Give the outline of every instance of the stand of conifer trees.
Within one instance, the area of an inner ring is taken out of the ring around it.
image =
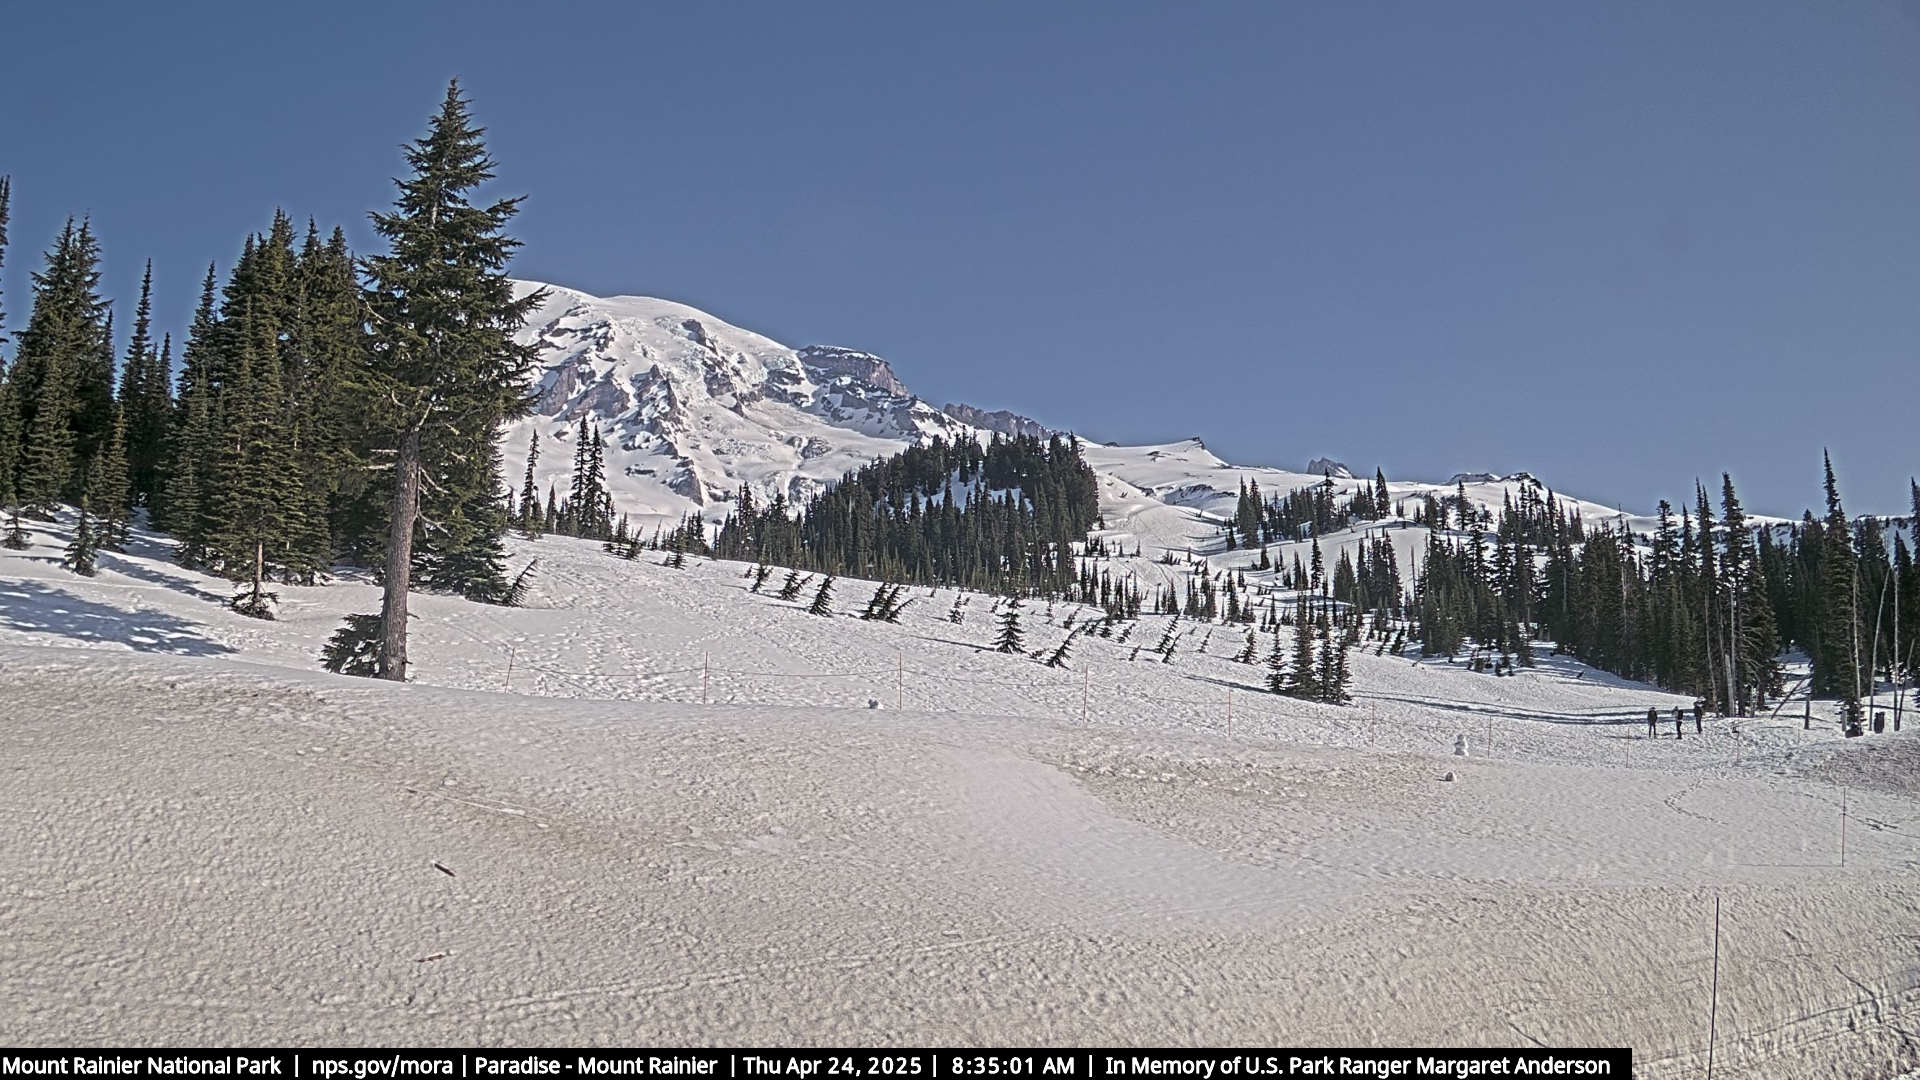
[[[465,194],[491,176],[491,164],[456,86],[452,86],[426,137],[407,151],[413,169],[391,213],[373,215],[390,253],[357,262],[338,227],[325,235],[309,220],[303,235],[283,211],[245,242],[225,278],[209,266],[175,372],[172,339],[153,340],[150,263],[118,364],[110,304],[99,295],[101,249],[89,222],[69,220],[32,276],[30,314],[0,372],[0,500],[9,544],[24,542],[18,519],[49,519],[59,504],[87,507],[85,549],[114,550],[137,514],[172,537],[181,562],[236,581],[235,610],[272,618],[271,582],[314,584],[343,562],[478,600],[505,602],[515,594],[499,546],[509,513],[495,433],[500,422],[524,412],[534,352],[512,338],[537,296],[515,297],[503,267],[517,244],[502,231],[519,200],[473,207]],[[408,566],[399,575],[386,574],[396,507],[420,520],[405,531]],[[342,652],[395,677],[404,658],[347,647]],[[0,259],[4,261],[11,181],[0,176]],[[419,477],[417,504],[396,499],[395,475]],[[91,568],[91,550],[75,563]]]
[[[935,440],[847,474],[840,483],[796,509],[779,496],[763,506],[745,486],[710,547],[700,538],[699,549],[721,558],[768,563],[833,574],[916,585],[948,585],[1014,595],[1068,595],[1082,586],[1082,573],[1073,545],[1082,542],[1098,519],[1097,484],[1072,437],[996,437],[987,443]]]

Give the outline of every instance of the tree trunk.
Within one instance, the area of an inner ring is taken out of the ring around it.
[[[382,636],[379,652],[378,678],[405,682],[407,665],[407,620],[413,534],[418,511],[421,459],[421,432],[416,426],[404,433],[397,451],[395,470],[394,497],[385,554]]]

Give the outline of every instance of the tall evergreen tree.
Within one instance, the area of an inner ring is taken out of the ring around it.
[[[546,528],[539,501],[535,478],[539,452],[538,430],[534,430],[530,436],[525,476],[519,502],[518,523],[529,537],[536,537]]]
[[[170,337],[156,347],[151,337],[151,292],[152,270],[150,259],[144,272],[132,335],[127,348],[121,374],[118,422],[124,425],[123,442],[131,486],[131,497],[136,504],[152,508],[158,500],[172,410],[170,366],[171,362]]]
[[[389,251],[365,261],[371,338],[366,380],[380,392],[368,396],[383,403],[384,445],[393,455],[392,501],[385,556],[379,677],[404,681],[407,669],[407,601],[420,508],[422,462],[491,446],[497,425],[529,408],[528,380],[537,356],[536,348],[515,342],[515,335],[545,293],[536,291],[517,298],[505,267],[519,243],[504,233],[521,200],[504,199],[484,207],[471,204],[470,193],[494,176],[494,166],[456,83],[451,84],[426,136],[405,150],[412,175],[401,181],[394,211],[373,215],[374,230],[389,244]],[[484,477],[489,496],[497,479]]]
[[[1816,691],[1840,697],[1844,721],[1850,730],[1857,730],[1863,718],[1860,681],[1858,569],[1851,524],[1842,505],[1829,455],[1823,455],[1824,483],[1827,511],[1822,527],[1823,544],[1820,554],[1820,596],[1823,616],[1820,621],[1820,644],[1814,659],[1813,679]]]
[[[19,339],[17,354],[8,381],[14,392],[14,424],[23,439],[15,457],[15,496],[37,516],[46,517],[63,497],[77,498],[84,483],[85,448],[96,433],[86,428],[94,388],[89,384],[104,353],[110,371],[111,345],[106,328],[107,305],[98,297],[98,248],[85,222],[76,228],[71,218],[48,255],[46,270],[33,275],[33,310]]]

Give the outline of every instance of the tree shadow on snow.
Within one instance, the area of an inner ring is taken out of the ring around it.
[[[228,597],[201,588],[188,579],[161,572],[144,565],[134,559],[109,551],[102,550],[97,556],[97,562],[100,569],[140,581],[159,585],[187,596],[221,606],[226,605]]]
[[[16,582],[0,585],[0,627],[27,633],[42,633],[81,642],[116,642],[138,651],[193,656],[229,654],[235,650],[202,636],[197,626],[164,612],[123,610],[83,599],[61,589],[36,582]]]

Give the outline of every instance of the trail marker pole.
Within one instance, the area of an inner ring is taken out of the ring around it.
[[[512,693],[512,674],[517,651],[515,647],[510,645],[509,660],[506,672],[506,692]]]
[[[1841,822],[1840,831],[1840,865],[1844,868],[1846,864],[1846,831],[1848,812],[1848,789],[1843,786],[1842,793]]]
[[[1711,1080],[1717,1023],[1717,980],[1720,934],[1720,898],[1716,893],[1715,902],[1715,911],[1713,969],[1710,997],[1710,1023],[1708,1057],[1706,1074],[1707,1080]]]
[[[709,653],[703,652],[702,675],[702,703],[706,705],[709,701]]]

